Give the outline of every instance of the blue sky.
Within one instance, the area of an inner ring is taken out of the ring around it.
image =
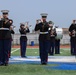
[[[32,25],[32,29],[35,27],[36,19],[40,19],[41,18],[40,13],[46,12],[47,13],[48,13],[47,21],[51,20],[56,24],[54,25],[58,25],[60,27],[68,28],[70,25],[73,19],[76,19],[76,0],[0,0],[0,10],[2,10],[6,9],[10,11],[9,14],[9,16],[12,20],[13,18],[14,24],[16,27],[16,29],[19,29],[20,23],[23,22],[29,21],[29,25],[30,24]],[[0,14],[1,16],[1,11]]]

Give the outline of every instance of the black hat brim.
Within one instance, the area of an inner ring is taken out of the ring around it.
[[[3,13],[3,15],[9,14],[7,13]]]
[[[47,16],[42,16],[42,18],[47,18]]]

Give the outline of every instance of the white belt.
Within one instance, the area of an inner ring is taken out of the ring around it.
[[[21,36],[27,36],[23,34],[22,34]]]
[[[9,28],[0,28],[0,30],[9,30]]]
[[[48,32],[40,32],[40,34],[48,34]]]

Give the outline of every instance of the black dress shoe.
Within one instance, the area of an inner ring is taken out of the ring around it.
[[[53,56],[55,54],[49,53],[49,55]]]
[[[41,65],[47,65],[47,62],[41,62]]]
[[[0,61],[0,66],[3,66],[5,64],[1,62]]]
[[[0,66],[3,66],[5,64],[0,64]]]
[[[61,54],[59,53],[54,53],[57,54]]]
[[[27,58],[27,56],[20,56],[23,58]]]
[[[8,66],[8,63],[3,64],[6,66]]]

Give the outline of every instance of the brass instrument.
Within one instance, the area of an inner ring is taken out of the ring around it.
[[[23,25],[24,25],[24,29],[28,30],[26,29],[29,28],[33,25],[31,25],[27,24],[30,22],[26,22],[24,23],[19,23]]]
[[[10,21],[8,20],[10,19],[4,18],[2,17],[4,16],[0,16],[0,18],[5,24]]]
[[[5,24],[10,21],[9,20],[9,19],[2,18],[2,20],[3,20]]]
[[[72,37],[75,37],[76,35],[76,31],[74,29],[71,33]]]
[[[50,34],[51,38],[52,36],[56,36],[54,35],[56,31],[55,30],[53,27],[50,29]]]
[[[37,19],[36,22],[37,24],[41,22],[41,19]]]
[[[10,30],[15,30],[13,29],[17,27],[13,25],[12,25],[10,26]]]
[[[9,19],[5,18],[1,18],[1,19],[4,24],[8,23],[8,22],[12,24],[12,20],[11,22]]]
[[[31,27],[33,25],[29,25],[29,22],[24,23],[25,26],[23,27],[26,28],[26,29]]]

